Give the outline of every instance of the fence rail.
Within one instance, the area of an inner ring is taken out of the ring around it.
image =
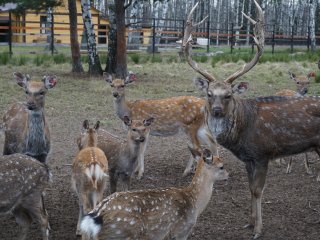
[[[9,53],[13,55],[13,48],[16,46],[36,46],[49,45],[53,55],[56,46],[70,46],[70,35],[69,20],[60,22],[54,21],[49,24],[38,21],[28,21],[13,19],[10,12],[9,17],[7,21],[0,21],[0,45],[7,45]],[[135,50],[148,49],[149,53],[154,53],[164,49],[176,49],[180,46],[179,42],[184,34],[185,20],[169,19],[134,19],[126,18],[126,22],[130,25],[126,30],[127,44],[127,49]],[[252,33],[247,34],[243,28],[230,24],[227,29],[223,29],[211,28],[208,21],[202,27],[198,27],[193,34],[194,40],[197,46],[207,50],[209,52],[211,46],[229,46],[231,54],[235,47],[245,45],[249,46],[253,44]],[[267,25],[265,34],[266,38],[265,44],[270,46],[274,54],[278,46],[289,46],[292,52],[296,47],[310,49],[311,40],[310,29],[308,29],[307,34],[297,34],[293,26],[290,34],[283,34],[275,29],[282,29],[275,25]],[[99,15],[97,15],[98,23],[94,25],[98,48],[107,48],[109,30],[107,24],[101,24],[101,20]],[[78,32],[82,47],[86,48],[86,41],[84,38],[84,28],[82,22],[78,26]],[[68,14],[58,13],[52,13],[53,20],[57,16],[68,16]],[[316,33],[316,39],[317,45],[320,41],[320,33]],[[79,13],[78,18],[82,16]],[[42,13],[43,15],[48,13]]]

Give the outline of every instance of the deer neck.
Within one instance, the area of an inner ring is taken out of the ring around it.
[[[85,147],[97,147],[97,138],[95,136],[91,135],[89,135],[87,139],[87,141]]]
[[[116,113],[120,119],[123,119],[124,116],[131,116],[130,111],[130,106],[129,108],[128,104],[125,99],[125,95],[122,96],[122,97],[114,99],[114,106]]]
[[[207,125],[212,135],[217,139],[218,143],[227,148],[230,148],[239,141],[240,135],[247,132],[243,131],[246,127],[252,123],[254,116],[253,112],[255,111],[254,105],[251,100],[241,99],[233,99],[233,102],[229,109],[228,113],[223,117],[215,117],[206,110],[207,120]]]
[[[45,134],[45,121],[44,112],[43,110],[33,111],[28,110],[28,127],[26,135],[26,144],[24,153],[31,156],[35,156],[43,154],[47,154],[48,150],[47,151],[47,146]]]
[[[199,164],[198,164],[196,172],[190,184],[187,188],[189,193],[190,193],[192,204],[193,205],[195,209],[195,213],[197,216],[200,215],[207,205],[210,200],[212,194],[212,190],[214,182],[214,179],[211,172],[203,165],[206,164],[202,161],[204,160],[199,160]]]
[[[129,158],[130,159],[134,161],[138,156],[139,154],[140,147],[140,143],[133,140],[129,137],[128,137],[127,141],[127,145],[125,147],[125,151],[127,155]]]

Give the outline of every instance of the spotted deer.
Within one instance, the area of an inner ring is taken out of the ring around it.
[[[111,193],[118,191],[126,191],[130,188],[131,182],[133,175],[137,170],[138,164],[138,158],[140,155],[141,145],[145,140],[150,130],[150,126],[154,120],[154,118],[150,118],[143,120],[131,120],[128,116],[124,116],[123,120],[125,125],[128,127],[127,139],[122,139],[102,129],[99,130],[98,141],[98,147],[104,152],[108,159],[109,169],[110,185],[110,189]],[[84,148],[80,140],[83,137],[81,135],[77,140],[79,149]]]
[[[229,177],[227,171],[224,169],[223,164],[219,157],[213,156],[210,150],[204,149],[201,158],[200,153],[192,149],[192,153],[200,157],[195,174],[189,186],[181,188],[174,188],[154,189],[124,192],[115,193],[106,198],[92,211],[88,215],[84,217],[81,223],[81,230],[87,237],[91,236],[95,239],[131,239],[158,240],[167,238],[170,239],[187,239],[196,223],[199,216],[205,209],[210,200],[214,182],[220,180],[225,180]]]
[[[21,240],[27,239],[27,235],[32,222],[35,222],[40,225],[43,240],[49,240],[49,228],[48,216],[43,199],[43,193],[48,186],[51,178],[51,173],[46,165],[29,156],[18,153],[15,154],[0,156],[0,215],[12,214],[15,218],[21,230],[18,234],[18,239]]]
[[[214,76],[198,66],[192,59],[191,50],[192,32],[192,14],[197,5],[192,10],[188,16],[182,47],[188,63],[195,71],[202,75],[205,79],[198,77],[194,79],[196,86],[206,94],[205,117],[208,128],[219,144],[229,150],[239,159],[244,162],[247,172],[251,194],[251,212],[250,223],[245,227],[254,227],[253,238],[257,240],[262,234],[262,213],[261,201],[267,173],[269,160],[313,150],[320,154],[320,97],[297,97],[291,98],[276,96],[271,97],[241,98],[235,93],[241,93],[246,91],[248,87],[248,82],[232,83],[238,78],[252,69],[258,62],[264,48],[264,14],[258,3],[254,1],[257,11],[258,19],[256,21],[244,14],[247,19],[254,25],[254,40],[257,50],[252,60],[237,71],[229,76],[223,81],[218,81]]]
[[[153,116],[155,120],[150,129],[150,135],[165,137],[175,135],[181,131],[185,133],[192,145],[192,148],[201,149],[200,145],[202,144],[206,145],[216,155],[218,155],[216,143],[209,132],[204,123],[204,109],[205,99],[191,96],[183,96],[161,99],[150,99],[131,101],[125,101],[125,86],[135,80],[136,78],[135,74],[130,73],[125,80],[123,79],[113,79],[111,75],[107,73],[104,73],[105,80],[110,84],[113,89],[112,93],[114,98],[114,104],[116,113],[121,120],[124,116],[128,116],[134,119],[145,119]],[[141,145],[138,168],[138,179],[141,178],[144,172],[144,155],[149,137],[148,135],[145,142]],[[193,163],[193,158],[191,156],[183,174],[185,176],[191,172]]]
[[[26,94],[26,103],[16,103],[7,110],[3,117],[3,121],[5,137],[3,153],[5,155],[16,153],[22,153],[33,157],[41,162],[45,162],[50,149],[50,132],[44,109],[45,101],[45,96],[49,89],[55,87],[57,80],[56,76],[44,76],[42,81],[31,81],[30,76],[15,72],[13,75],[18,85],[23,88]]]
[[[310,77],[315,77],[315,73],[313,72],[308,73],[307,76],[297,76],[293,73],[289,71],[288,73],[290,77],[290,79],[294,81],[296,85],[296,91],[295,91],[288,89],[284,89],[276,93],[277,96],[296,97],[303,96],[307,94],[309,89],[310,81]],[[309,164],[308,157],[307,153],[305,153],[304,165],[308,174],[312,174],[312,171]],[[291,173],[292,169],[292,157],[290,157],[287,167],[286,174]],[[283,158],[278,161],[282,162]]]
[[[100,123],[99,121],[90,129],[88,120],[83,121],[83,132],[80,140],[82,148],[74,159],[72,165],[72,187],[77,194],[79,201],[79,215],[76,233],[76,235],[81,235],[80,228],[80,222],[84,214],[86,214],[94,208],[103,198],[103,194],[106,187],[108,175],[108,161],[103,151],[97,147],[98,141],[98,131]]]

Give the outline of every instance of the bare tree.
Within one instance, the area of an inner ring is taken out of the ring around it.
[[[310,32],[311,44],[311,48],[312,52],[315,52],[316,48],[316,44],[315,27],[315,17],[316,1],[314,0],[310,0],[309,5],[310,3]]]
[[[80,49],[78,40],[77,21],[77,17],[76,0],[68,0],[69,19],[70,27],[70,41],[71,45],[72,65],[72,72],[79,73],[80,73],[84,72],[81,61]]]

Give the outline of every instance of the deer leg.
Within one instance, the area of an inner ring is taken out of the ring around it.
[[[252,162],[250,162],[246,164],[247,174],[248,172],[249,185],[251,193],[251,220],[249,226],[254,226],[254,232],[253,239],[257,239],[261,237],[262,231],[262,212],[261,201],[265,182],[268,168],[268,162],[264,163],[259,163],[259,164]]]
[[[308,155],[306,152],[305,155],[304,163],[307,173],[307,174],[311,175],[312,173],[312,171],[309,164]]]
[[[288,174],[291,173],[292,169],[292,163],[293,157],[290,157],[287,167],[286,173]]]
[[[80,227],[81,221],[83,217],[84,213],[83,201],[82,200],[80,196],[79,198],[79,215],[78,219],[76,232],[76,236],[81,236],[81,232]]]
[[[110,181],[110,190],[111,194],[117,191],[117,185],[118,177],[116,175],[115,169],[110,169],[109,173]]]
[[[201,150],[200,146],[200,142],[197,136],[197,132],[195,131],[191,131],[186,135],[188,135],[190,140],[191,140],[193,150],[194,149]],[[184,177],[188,175],[192,170],[192,166],[194,165],[195,161],[193,156],[191,154],[187,165],[184,171],[183,176]]]
[[[320,148],[316,148],[315,150],[317,153],[320,158]],[[320,172],[318,172],[317,181],[320,182]]]
[[[17,208],[12,211],[14,212],[12,212],[16,220],[16,221],[20,228],[20,231],[18,235],[18,239],[21,240],[25,240],[31,224],[32,223],[32,219],[30,215],[28,215],[28,211],[25,209],[21,207],[17,207]]]

